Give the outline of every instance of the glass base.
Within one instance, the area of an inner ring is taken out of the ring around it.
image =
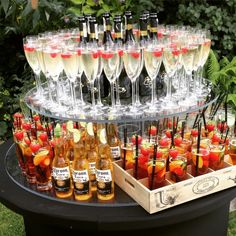
[[[47,191],[51,189],[52,187],[52,182],[51,181],[44,183],[43,183],[36,181],[37,186],[36,184],[36,186],[37,190],[42,191]]]
[[[33,176],[26,175],[26,179],[28,183],[35,184],[36,182],[36,178],[37,177]]]

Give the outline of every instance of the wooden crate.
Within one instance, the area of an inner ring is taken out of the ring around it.
[[[113,163],[114,168],[115,182],[118,186],[122,189],[148,212],[151,214],[161,211],[204,196],[229,188],[236,186],[236,166],[234,166],[229,162],[224,161],[224,168],[220,170],[214,171],[210,169],[208,173],[202,176],[194,177],[189,174],[191,166],[188,166],[188,176],[186,180],[176,183],[172,182],[169,177],[169,173],[167,171],[166,178],[166,186],[150,191],[147,186],[148,186],[148,178],[137,180],[133,177],[133,170],[129,170],[125,171],[122,167],[122,161],[120,160]]]

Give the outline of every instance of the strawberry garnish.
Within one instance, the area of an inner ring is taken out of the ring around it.
[[[184,54],[188,52],[188,48],[184,47],[181,49],[182,54],[183,53]]]
[[[39,135],[39,139],[43,142],[46,142],[48,139],[48,135],[46,133],[42,133]]]
[[[151,127],[149,131],[150,135],[155,136],[157,133],[157,128],[155,126],[151,126]]]
[[[222,140],[221,139],[219,135],[215,133],[214,135],[213,133],[212,142],[213,143],[218,143]]]
[[[29,138],[27,136],[26,138],[25,136],[24,141],[29,147],[31,143],[31,142]]]
[[[118,50],[118,53],[120,57],[122,57],[124,53],[123,54],[123,50]]]
[[[93,52],[92,55],[94,59],[97,59],[99,56],[98,52]]]
[[[180,52],[180,50],[176,49],[175,48],[172,52],[173,55],[175,56],[179,56]]]
[[[71,57],[72,55],[68,53],[62,53],[61,56],[63,59],[67,59]]]
[[[172,172],[179,176],[182,176],[184,173],[183,169],[181,167],[177,167],[173,169]]]
[[[140,54],[139,52],[131,52],[131,56],[136,59],[139,58]]]
[[[169,151],[169,155],[173,158],[176,158],[177,157],[179,153],[178,154],[178,150],[174,149],[172,149]]]
[[[163,147],[167,147],[169,144],[169,140],[167,138],[163,138],[159,141],[159,145]]]
[[[167,138],[171,138],[171,130],[167,130],[166,129],[165,134]]]
[[[40,119],[39,115],[35,115],[33,118],[34,121],[39,121]]]
[[[136,145],[136,137],[137,136],[133,135],[131,140],[134,145]],[[141,144],[142,138],[139,134],[138,137],[138,145]]]
[[[157,51],[159,50],[157,50],[153,52],[153,55],[156,57],[161,57],[162,55],[162,50]]]
[[[81,49],[78,49],[77,51],[77,55],[80,56],[81,54]]]
[[[107,53],[102,53],[102,58],[105,59],[111,59],[112,58],[114,54],[110,52],[105,52]]]
[[[214,123],[212,122],[208,122],[206,126],[206,128],[208,131],[209,132],[214,131],[215,127]]]
[[[156,158],[161,158],[163,154],[163,152],[159,151],[157,151],[156,156]]]
[[[31,152],[32,151],[34,153],[36,153],[41,147],[41,145],[37,143],[33,144],[32,142],[30,145]]]
[[[50,53],[50,55],[53,59],[54,58],[57,56],[57,53]]]
[[[174,145],[176,146],[180,146],[182,142],[182,137],[179,135],[177,135],[174,139]]]
[[[31,128],[31,124],[29,123],[23,123],[22,126],[22,128],[26,130],[30,130]]]
[[[214,162],[214,161],[218,161],[219,159],[219,157],[217,153],[211,152],[210,151],[209,157],[209,161]]]
[[[191,130],[191,134],[193,137],[197,137],[198,135],[198,130],[197,129],[193,129]]]
[[[16,132],[14,135],[17,140],[18,141],[22,141],[24,136],[24,135],[23,131],[18,131],[20,132]]]

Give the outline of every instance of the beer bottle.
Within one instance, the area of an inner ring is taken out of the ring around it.
[[[81,131],[77,129],[75,129],[73,133],[74,137],[74,159],[72,167],[72,173],[74,188],[74,195],[76,200],[87,200],[91,198],[92,197],[89,178],[89,164],[87,158],[87,153],[85,147],[84,142],[81,135]]]
[[[97,144],[95,138],[94,132],[93,125],[92,123],[88,123],[86,129],[85,148],[87,153],[87,157],[89,166],[89,177],[91,185],[91,191],[95,191],[97,190],[96,175],[96,162],[98,155]]]
[[[111,123],[107,125],[107,133],[108,143],[111,149],[111,153],[113,158],[113,160],[119,160],[120,158],[121,153],[120,148],[120,141],[118,137],[118,133],[117,126],[118,125],[114,124]]]
[[[64,147],[64,141],[62,135],[61,127],[60,124],[57,124],[54,130],[54,141],[55,149],[54,147],[55,156],[52,163],[52,177],[55,190],[56,196],[60,198],[67,198],[71,196],[72,194],[71,178],[69,166],[69,160],[70,159],[66,158]]]
[[[97,136],[98,138],[98,157],[96,163],[96,170],[97,190],[97,198],[100,200],[110,200],[114,198],[114,179],[112,162],[111,157],[111,150],[107,142],[106,129],[104,124],[98,124]]]

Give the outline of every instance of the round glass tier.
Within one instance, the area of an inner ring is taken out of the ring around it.
[[[48,108],[40,101],[34,99],[36,92],[36,88],[33,88],[26,93],[24,100],[26,104],[31,110],[44,116],[56,119],[63,120],[70,120],[82,122],[88,122],[105,123],[109,122],[122,123],[144,121],[148,121],[157,120],[174,116],[180,116],[187,113],[191,113],[202,109],[208,106],[216,101],[217,97],[212,97],[211,92],[211,85],[208,80],[208,93],[203,97],[198,100],[194,105],[190,106],[181,106],[171,109],[167,110],[163,110],[152,113],[148,112],[148,106],[143,105],[143,109],[142,114],[136,114],[127,112],[127,111],[123,112],[119,112],[115,114],[109,114],[109,110],[104,110],[103,115],[90,115],[85,110],[83,113],[71,114],[66,111],[64,112],[52,110]],[[123,107],[128,107],[130,104],[130,100],[128,99],[125,100],[121,99],[121,103]],[[142,104],[145,104],[150,98],[149,96],[139,97]],[[92,105],[90,103],[86,102],[88,105]],[[110,106],[107,104],[103,104],[105,105]],[[189,99],[191,102],[191,97]]]
[[[52,189],[49,191],[37,191],[36,186],[35,184],[31,184],[26,181],[26,177],[22,175],[22,173],[18,163],[16,155],[15,144],[13,143],[10,147],[5,157],[5,167],[8,174],[11,179],[19,186],[23,189],[32,193],[33,194],[41,196],[41,197],[56,201],[69,203],[70,204],[88,205],[93,206],[117,206],[115,207],[124,206],[128,206],[137,205],[137,203],[133,200],[123,191],[116,185],[115,188],[115,197],[113,200],[105,202],[101,202],[97,199],[96,194],[96,192],[93,193],[93,197],[89,200],[87,201],[79,202],[74,200],[73,196],[69,198],[65,199],[61,199],[57,198],[55,194],[54,189]]]

